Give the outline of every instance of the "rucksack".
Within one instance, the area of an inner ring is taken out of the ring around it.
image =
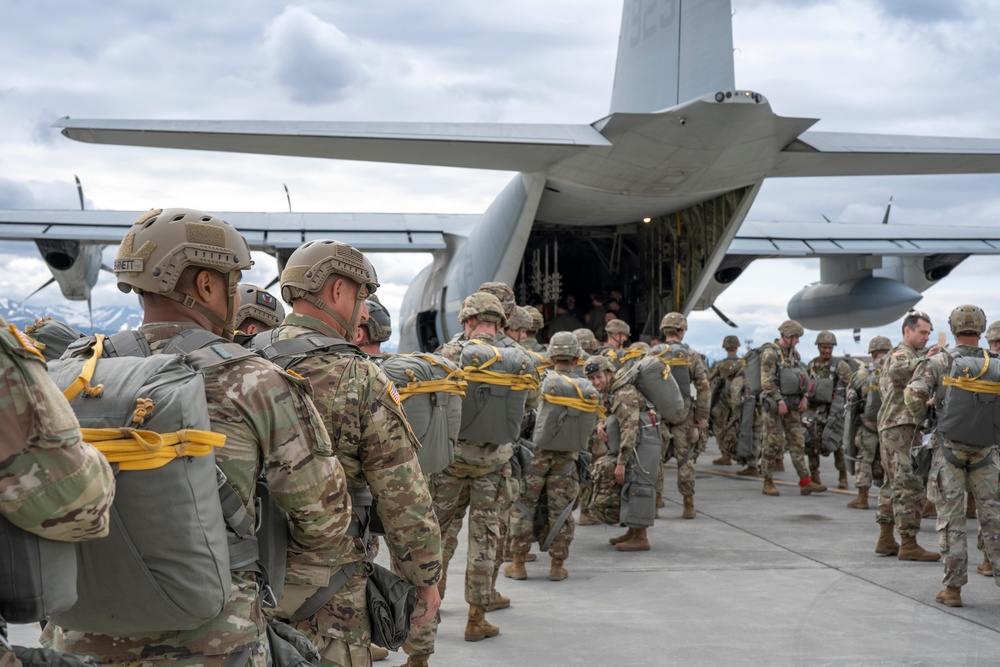
[[[780,347],[775,343],[766,343],[761,346],[748,351],[744,358],[746,365],[745,369],[746,385],[754,396],[759,396],[762,390],[761,375],[761,355],[765,349],[774,349],[778,362],[778,375],[777,380],[780,393],[784,396],[802,396],[806,394],[809,386],[809,379],[804,367],[801,363],[791,366],[782,365],[782,355]]]
[[[542,384],[542,402],[539,406],[532,439],[538,449],[550,451],[579,452],[587,450],[589,438],[596,424],[600,407],[599,393],[588,380],[580,378],[572,378],[555,371],[549,371]]]
[[[745,387],[753,396],[757,396],[762,392],[761,377],[761,356],[764,350],[770,348],[776,349],[778,356],[780,366],[781,355],[777,345],[773,343],[765,343],[759,347],[748,350],[743,359],[744,363]]]
[[[684,418],[684,405],[683,396],[673,375],[672,366],[663,358],[650,356],[642,359],[629,368],[623,368],[613,376],[612,392],[628,384],[633,384],[647,400],[651,403],[662,418],[669,423],[677,423]]]
[[[219,490],[226,480],[215,464],[214,448],[223,444],[226,437],[211,432],[202,368],[228,363],[252,353],[207,331],[192,328],[170,342],[161,354],[153,355],[141,333],[128,331],[106,338],[100,335],[69,346],[68,356],[50,365],[50,374],[58,386],[67,387],[66,394],[80,422],[84,439],[98,448],[118,469],[109,537],[76,544],[79,562],[78,601],[70,610],[53,616],[55,623],[73,630],[117,636],[196,629],[219,614],[230,595],[230,570],[252,567],[258,556],[251,523],[242,506],[230,508],[229,530]]]
[[[460,431],[462,402],[467,386],[463,372],[450,361],[437,355],[425,354],[397,354],[386,356],[379,360],[381,368],[397,388],[406,417],[414,434],[421,445],[417,455],[423,474],[434,474],[444,469],[454,461],[454,448]]]
[[[499,347],[473,340],[462,342],[459,367],[463,370],[468,384],[462,404],[460,439],[490,445],[497,445],[519,441],[522,420],[529,392],[538,388],[538,382],[533,373],[532,361],[522,349],[511,347]]]
[[[966,356],[959,348],[946,351],[953,359],[948,376],[941,379],[945,390],[942,405],[937,408],[938,430],[942,435],[950,440],[974,447],[987,448],[995,446],[1000,440],[1000,356],[981,349],[982,356]]]

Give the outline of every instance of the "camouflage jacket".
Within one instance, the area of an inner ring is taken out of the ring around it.
[[[207,367],[204,371],[206,393],[212,431],[226,435],[225,445],[217,451],[217,463],[242,501],[249,516],[255,517],[254,485],[263,470],[272,496],[289,515],[292,540],[289,549],[289,567],[308,559],[312,553],[336,543],[348,528],[350,503],[342,467],[332,455],[329,439],[309,395],[309,384],[286,373],[260,357],[250,356],[229,364]],[[232,594],[218,616],[198,629],[124,637],[114,637],[61,629],[50,623],[44,631],[43,641],[52,647],[80,655],[93,655],[101,662],[186,659],[202,655],[222,655],[258,640],[265,632],[256,574],[248,571],[232,572]],[[159,353],[175,335],[196,325],[189,323],[157,323],[139,327],[154,353]]]
[[[725,358],[714,362],[711,366],[709,373],[709,381],[714,385],[717,380],[727,381],[732,379],[741,369],[743,364],[740,358],[734,354]]]
[[[416,457],[417,441],[405,417],[395,388],[378,366],[358,351],[331,351],[310,356],[294,365],[291,370],[309,379],[317,408],[328,431],[351,488],[370,487],[378,517],[384,526],[386,543],[398,561],[400,576],[416,586],[436,585],[441,575],[441,537],[427,485]],[[369,561],[362,540],[341,534],[329,548],[312,553],[308,563],[312,567],[290,568],[285,582],[306,585],[325,585],[333,574],[349,563]],[[357,602],[346,590],[337,594],[311,621],[321,634],[338,638],[354,645],[368,643],[367,614],[362,610],[344,609]],[[280,340],[299,338],[317,334],[342,339],[335,329],[315,318],[291,313],[278,328]]]
[[[903,391],[903,399],[906,407],[918,423],[923,422],[929,411],[928,401],[932,398],[942,396],[942,379],[950,374],[954,359],[950,352],[956,351],[963,356],[973,356],[982,357],[983,350],[976,346],[962,345],[942,351],[932,357],[923,359]],[[978,447],[969,447],[957,442],[945,439],[952,448],[973,451],[983,451]]]
[[[877,371],[881,363],[871,362],[860,367],[852,376],[848,386],[847,403],[857,403],[856,411],[860,422],[871,431],[877,431],[877,423],[864,417],[865,402],[869,391],[879,391]]]
[[[916,349],[902,342],[888,354],[882,364],[879,382],[882,405],[878,415],[878,428],[880,432],[889,428],[904,425],[916,425],[920,422],[907,408],[904,402],[904,390],[923,358]]]
[[[42,356],[23,334],[0,318],[0,433],[5,434],[0,440],[0,514],[21,528],[48,539],[63,541],[78,541],[107,536],[109,527],[109,509],[114,496],[114,479],[110,465],[99,451],[81,440],[79,423],[62,394],[49,377]]]
[[[639,434],[640,420],[642,415],[647,413],[645,399],[633,384],[627,384],[616,388],[611,396],[610,414],[614,414],[618,422],[621,436],[617,460],[618,464],[627,465],[632,461]]]
[[[795,348],[785,349],[776,341],[772,344],[763,345],[760,361],[761,371],[761,396],[766,396],[777,402],[783,399],[780,389],[779,376],[780,368],[794,367],[801,364],[801,357]],[[788,405],[789,410],[794,410],[796,406]]]
[[[849,364],[843,358],[832,357],[824,362],[821,357],[815,357],[808,364],[806,370],[810,378],[828,378],[834,373],[836,377],[835,391],[845,391],[850,385],[853,373]],[[830,406],[825,404],[814,404],[810,402],[807,412],[812,415],[824,418],[829,414]],[[834,359],[838,362],[833,369],[833,363]]]

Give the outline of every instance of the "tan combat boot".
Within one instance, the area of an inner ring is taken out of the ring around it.
[[[774,484],[773,480],[770,476],[764,477],[764,481],[762,493],[769,496],[780,496],[780,493]]]
[[[869,487],[858,487],[858,497],[854,500],[848,503],[846,507],[860,509],[869,509],[868,494]]]
[[[799,483],[801,495],[809,495],[812,493],[818,493],[827,491],[827,487],[814,480],[809,477],[801,479]]]
[[[527,562],[533,562],[537,560],[537,555],[529,551],[528,553],[524,554],[524,561]]]
[[[938,593],[935,598],[936,601],[950,607],[962,607],[963,605],[960,593],[962,587],[956,587],[948,586]]]
[[[876,554],[886,556],[896,556],[899,550],[899,545],[894,538],[894,524],[890,523],[880,523],[880,534],[875,549]]]
[[[977,518],[977,507],[975,497],[970,493],[967,498],[966,515],[967,518],[973,519]]]
[[[994,576],[994,572],[993,567],[989,560],[987,555],[984,551],[983,563],[976,567],[977,572],[985,576],[992,577]]]
[[[589,509],[583,508],[585,509],[581,509],[579,517],[576,522],[576,525],[583,526],[598,525],[600,522],[592,513]]]
[[[429,667],[429,654],[418,654],[414,655],[409,655],[407,661],[399,667]]]
[[[687,519],[694,519],[696,515],[693,500],[693,496],[683,496],[683,507],[682,518]]]
[[[650,550],[650,545],[647,538],[647,528],[633,529],[632,538],[627,541],[617,544],[616,549],[623,552],[644,551]]]
[[[370,644],[370,650],[372,661],[380,661],[385,659],[389,657],[389,652],[386,648],[379,646],[375,644]]]
[[[817,469],[814,470],[810,470],[810,477],[814,482],[818,484],[822,484],[820,473],[821,472]]]
[[[785,466],[783,458],[780,458],[776,461],[775,461],[772,467],[772,472],[785,472]]]
[[[656,509],[665,508],[665,503],[663,499],[661,494],[657,494],[656,499],[656,506],[655,504]]]
[[[848,478],[846,470],[839,471],[838,489],[848,489],[849,485]]]
[[[899,560],[909,561],[932,562],[938,561],[941,557],[940,553],[927,551],[917,544],[915,534],[908,536],[901,536],[901,544],[897,556]]]
[[[724,454],[718,458],[712,461],[712,465],[727,466],[732,465],[732,460],[731,456],[727,454]]]
[[[551,562],[549,576],[549,581],[560,581],[565,580],[568,576],[568,572],[564,566],[564,560],[562,559],[553,558]]]
[[[925,502],[923,507],[921,511],[921,518],[933,518],[937,516],[936,508],[932,502],[928,498]]]
[[[610,538],[608,539],[609,544],[613,545],[617,545],[621,543],[625,542],[631,539],[635,529],[629,528],[624,534]]]
[[[511,602],[510,598],[499,593],[498,591],[494,589],[491,595],[491,601],[485,608],[487,612],[489,612],[508,608],[511,606]]]
[[[757,467],[753,465],[749,465],[742,470],[736,472],[735,475],[740,476],[744,476],[751,477],[759,475],[759,471]]]
[[[480,605],[470,605],[469,614],[464,636],[466,641],[480,641],[484,639],[497,636],[500,632],[499,627],[486,621],[485,616],[485,607]]]
[[[525,555],[521,554],[515,553],[511,563],[505,566],[503,572],[506,577],[516,580],[525,580],[528,578],[525,568]]]

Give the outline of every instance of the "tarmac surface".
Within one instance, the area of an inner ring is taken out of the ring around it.
[[[606,540],[624,530],[608,526],[578,526],[567,563],[568,580],[549,582],[547,554],[527,566],[529,580],[515,581],[499,576],[498,589],[513,599],[511,608],[488,613],[488,619],[502,628],[500,636],[471,644],[463,639],[467,607],[462,598],[466,534],[462,534],[458,553],[452,561],[433,666],[674,665],[995,665],[1000,663],[1000,588],[974,571],[983,556],[975,549],[977,521],[968,520],[970,571],[968,585],[962,589],[963,608],[948,608],[934,601],[943,573],[943,564],[905,562],[873,553],[878,534],[874,508],[866,511],[846,508],[856,491],[831,491],[804,497],[799,494],[795,474],[786,456],[787,472],[775,474],[781,497],[762,496],[760,479],[733,477],[737,468],[710,465],[718,454],[712,442],[697,464],[696,520],[683,520],[673,467],[666,467],[666,507],[650,533],[651,551],[621,554]],[[927,549],[937,550],[933,518],[926,518],[917,541]],[[28,625],[11,628],[15,643],[32,644],[37,631]],[[832,458],[822,459],[823,482],[837,481]],[[400,651],[378,665],[400,665],[406,658]]]

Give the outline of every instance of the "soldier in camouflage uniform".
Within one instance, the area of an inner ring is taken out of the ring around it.
[[[811,360],[807,366],[807,372],[811,381],[835,376],[834,391],[845,391],[850,384],[853,373],[851,366],[841,357],[834,368],[832,352],[837,343],[835,334],[828,331],[821,331],[816,337],[816,344],[820,354]],[[830,415],[830,405],[817,403],[810,399],[803,421],[806,427],[806,448],[808,456],[811,477],[817,484],[821,483],[819,468],[822,451],[822,434]],[[839,474],[838,489],[848,489],[847,471],[843,448],[839,448],[833,453],[835,466]]]
[[[706,428],[709,414],[710,390],[707,373],[699,354],[682,342],[687,329],[687,321],[683,314],[675,312],[665,314],[660,323],[660,331],[665,343],[652,349],[649,354],[665,353],[678,355],[671,358],[671,371],[677,377],[687,375],[687,383],[695,388],[696,395],[694,399],[682,389],[684,409],[677,424],[669,424],[662,419],[659,427],[663,442],[664,462],[672,456],[677,460],[677,488],[683,499],[683,519],[694,519],[696,515],[693,500],[695,489],[695,462],[699,453],[700,431]],[[661,466],[658,483],[658,504],[662,502],[663,471]],[[672,362],[686,362],[674,366]]]
[[[248,336],[272,329],[280,324],[285,315],[283,307],[278,299],[263,288],[247,283],[243,283],[238,286],[239,305],[234,320],[235,329]]]
[[[605,325],[606,339],[606,344],[600,347],[598,353],[603,355],[609,359],[616,370],[622,367],[622,360],[627,351],[631,334],[630,326],[624,321],[617,319],[612,319]]]
[[[743,364],[737,354],[740,344],[738,337],[730,335],[724,338],[722,347],[727,351],[727,357],[712,364],[709,374],[709,380],[711,391],[710,430],[721,452],[721,457],[712,461],[713,465],[731,465],[733,452],[736,444],[736,434],[732,426],[734,418],[733,414],[739,404],[731,401],[731,389],[733,380],[742,369]]]
[[[762,415],[761,424],[764,435],[760,471],[764,478],[763,494],[771,496],[780,495],[774,484],[771,476],[774,465],[783,455],[782,430],[786,440],[794,468],[799,477],[800,494],[804,495],[826,491],[826,487],[813,481],[806,466],[804,451],[804,429],[801,418],[807,407],[807,397],[803,394],[783,394],[780,379],[780,369],[801,366],[801,359],[795,347],[804,331],[798,322],[787,320],[779,326],[780,338],[773,343],[763,346],[760,362]]]
[[[537,339],[538,332],[543,328],[545,324],[543,315],[538,309],[533,306],[523,306],[527,310],[531,317],[531,324],[528,329],[525,339],[519,342],[525,349],[537,352],[544,352],[544,346]]]
[[[593,496],[593,485],[586,485],[582,488],[579,501],[580,513],[576,525],[580,526],[597,525],[602,522],[591,512],[591,504]],[[588,357],[598,353],[599,344],[591,329],[585,327],[573,331],[579,342],[584,354],[580,361],[584,370]],[[590,439],[588,449],[591,454],[593,461],[597,461],[607,453],[607,445],[597,436],[596,429]]]
[[[620,445],[617,452],[609,452],[595,462],[593,470],[594,486],[592,502],[594,513],[607,523],[618,524],[621,494],[625,479],[626,468],[633,460],[639,434],[640,420],[646,411],[646,400],[633,384],[625,384],[613,389],[614,370],[611,362],[604,356],[596,355],[588,359],[585,369],[587,377],[601,394],[608,413],[616,416],[620,430]],[[609,543],[615,546],[617,550],[626,552],[651,550],[646,528],[630,528],[623,534],[609,539]],[[597,427],[598,436],[607,443],[607,431],[604,423],[600,422]]]
[[[375,296],[371,294],[371,298],[365,299],[365,311],[367,318],[363,313],[357,328],[357,338],[353,341],[367,356],[376,358],[383,356],[381,345],[389,340],[392,334],[391,319],[388,311],[378,300]]]
[[[241,500],[248,515],[255,519],[255,483],[263,471],[272,497],[288,514],[294,550],[289,550],[288,571],[312,567],[312,557],[334,544],[348,528],[350,504],[342,468],[335,457],[311,399],[308,383],[285,373],[265,359],[251,355],[230,363],[203,369],[211,430],[226,436],[225,446],[216,452],[216,462]],[[114,265],[120,291],[134,291],[143,297],[144,323],[138,328],[155,354],[161,352],[179,333],[200,328],[232,340],[236,290],[241,271],[251,265],[249,249],[243,237],[227,222],[203,212],[186,209],[153,210],[138,219],[121,244]],[[44,646],[93,658],[100,664],[207,666],[248,663],[260,667],[270,664],[257,572],[250,570],[232,571],[231,595],[218,616],[197,629],[120,637],[75,631],[48,623],[41,638]]]
[[[385,543],[398,563],[401,577],[417,587],[418,615],[412,622],[418,626],[428,622],[441,602],[437,585],[441,570],[441,537],[415,451],[419,446],[406,420],[395,388],[378,366],[345,341],[354,339],[365,300],[378,286],[375,271],[368,259],[353,247],[336,241],[318,240],[304,244],[289,256],[281,276],[281,294],[293,311],[276,330],[278,342],[323,336],[345,344],[313,350],[296,358],[289,368],[308,380],[313,389],[315,403],[346,474],[353,499],[370,493],[384,532]],[[366,604],[366,584],[372,568],[363,537],[367,522],[356,499],[351,530],[310,560],[310,568],[289,567],[279,617],[290,618],[302,603],[343,568],[348,579],[319,610],[294,625],[319,647],[324,667],[370,665],[370,624]]]
[[[871,396],[871,392],[878,392],[878,370],[885,355],[893,347],[887,337],[877,336],[870,341],[868,350],[872,357],[871,363],[861,367],[855,372],[849,385],[847,400],[848,404],[855,404],[857,412],[857,430],[854,441],[857,453],[855,463],[856,468],[855,483],[858,490],[858,497],[847,504],[848,508],[869,509],[868,498],[874,475],[873,470],[879,447],[877,421],[865,417],[865,406]],[[877,508],[877,522],[892,524],[892,513],[891,492],[879,493]]]
[[[957,441],[935,432],[935,445],[927,492],[937,509],[936,526],[940,548],[944,558],[944,589],[937,594],[936,601],[950,607],[962,607],[961,589],[967,582],[968,557],[967,550],[965,499],[967,491],[975,498],[980,526],[980,540],[987,558],[991,563],[1000,565],[1000,494],[997,471],[991,464],[996,450],[992,423],[987,422],[989,431],[984,435],[993,445],[982,447]],[[942,404],[952,367],[957,356],[982,358],[985,353],[978,345],[980,336],[986,328],[986,317],[982,309],[972,305],[963,305],[953,310],[949,318],[950,328],[955,337],[955,348],[931,357],[919,367],[904,390],[904,403],[916,419],[923,422],[929,407],[939,410],[939,420],[951,409],[955,409],[954,399]],[[988,363],[1000,363],[1000,357],[991,354]],[[948,391],[960,392],[965,390],[953,385]],[[1000,585],[1000,578],[994,577],[995,584]]]
[[[506,335],[519,344],[526,339],[528,330],[532,325],[532,320],[531,315],[526,308],[516,305],[508,318],[508,324],[505,329]]]
[[[588,355],[598,354],[599,344],[591,329],[585,327],[572,331],[577,338],[583,351]]]
[[[907,408],[904,402],[904,390],[923,359],[919,353],[925,347],[932,329],[931,321],[926,314],[911,311],[904,319],[902,325],[903,338],[882,363],[879,383],[882,405],[877,416],[881,457],[887,480],[881,492],[891,489],[894,524],[879,518],[880,535],[876,545],[876,553],[882,555],[897,555],[900,560],[935,561],[940,558],[940,554],[924,550],[916,543],[916,536],[919,531],[925,487],[923,479],[914,473],[910,460],[910,449],[917,440],[917,426],[920,421]],[[893,524],[901,537],[902,545],[896,543],[893,534]],[[940,350],[935,346],[926,354],[930,358]]]

